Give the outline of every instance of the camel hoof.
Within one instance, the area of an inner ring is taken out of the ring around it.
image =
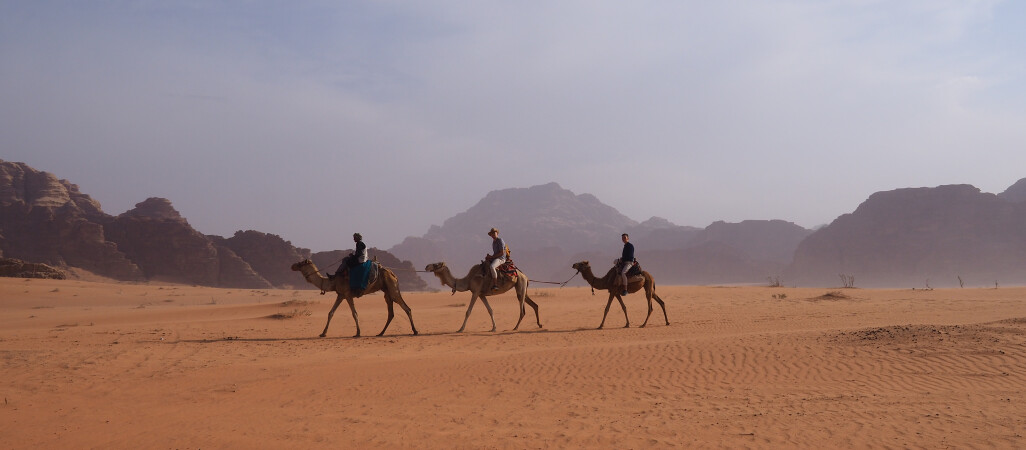
[[[325,337],[326,337],[326,333],[323,333],[318,336],[322,338]]]
[[[492,332],[496,332],[496,328],[494,327],[489,331]]]
[[[419,332],[415,330],[413,330],[413,335],[419,335]]]
[[[376,337],[380,337],[384,335],[383,331],[382,333],[377,334]]]
[[[358,333],[356,334],[352,337],[357,338],[362,336]]]
[[[625,325],[624,328],[630,328],[630,324],[629,323]]]

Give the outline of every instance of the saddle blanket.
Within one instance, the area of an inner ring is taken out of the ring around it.
[[[496,268],[497,274],[500,280],[506,278],[507,278],[515,282],[518,277],[518,268],[511,259],[507,259],[507,261]],[[485,277],[490,277],[489,268],[489,264],[483,260],[480,265],[481,269],[481,275]]]
[[[379,265],[372,261],[367,261],[348,269],[349,275],[348,280],[350,290],[365,290],[377,277],[379,269]]]

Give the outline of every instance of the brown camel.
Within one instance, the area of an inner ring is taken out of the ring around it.
[[[394,316],[393,303],[397,303],[408,315],[414,335],[419,334],[413,322],[411,309],[404,301],[398,288],[397,277],[388,269],[381,266],[377,277],[367,287],[362,294],[354,296],[349,288],[348,277],[340,277],[328,278],[321,275],[316,265],[309,258],[291,265],[291,269],[302,273],[307,282],[319,288],[322,292],[333,291],[337,293],[337,298],[329,313],[325,327],[319,337],[325,337],[333,315],[343,300],[346,300],[351,310],[356,326],[356,333],[354,337],[359,337],[361,333],[357,314],[354,303],[354,299],[381,290],[385,297],[388,313],[385,326],[377,336],[383,336]]]
[[[525,302],[535,310],[538,327],[542,327],[538,310],[538,306],[527,294],[529,279],[518,268],[516,281],[504,276],[499,276],[499,286],[498,290],[492,290],[490,277],[483,274],[482,269],[483,263],[472,267],[469,273],[464,278],[456,279],[443,261],[426,265],[425,270],[433,272],[443,284],[453,289],[453,293],[457,292],[470,291],[472,295],[463,324],[457,332],[463,332],[477,298],[480,297],[488,312],[492,323],[492,332],[497,331],[492,310],[487,300],[488,296],[500,294],[514,288],[520,305],[520,317],[513,331],[518,329],[525,315]],[[484,270],[488,270],[486,265]]]
[[[623,286],[613,286],[619,276],[614,267],[601,279],[595,277],[588,261],[582,261],[572,265],[582,276],[594,289],[609,291],[609,296],[601,324],[597,329],[602,329],[614,296],[619,301],[624,313],[626,322],[625,329],[630,326],[626,308],[619,291]],[[667,326],[669,323],[664,302],[655,292],[654,278],[647,271],[642,271],[641,276],[629,277],[627,289],[628,293],[634,293],[644,288],[648,304],[648,313],[644,323],[639,327],[645,327],[653,310],[652,299],[656,300],[662,308]]]

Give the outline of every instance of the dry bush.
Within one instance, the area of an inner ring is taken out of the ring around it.
[[[813,299],[820,300],[833,300],[846,299],[850,299],[851,297],[839,291],[831,291]]]
[[[282,320],[291,319],[302,316],[308,316],[313,315],[311,311],[307,309],[301,310],[297,308],[291,311],[287,312],[282,312],[274,314],[267,316],[268,318],[273,319]]]

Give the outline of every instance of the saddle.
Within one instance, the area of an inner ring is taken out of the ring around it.
[[[350,291],[354,292],[358,298],[365,289],[376,281],[380,271],[380,264],[374,261],[368,261],[350,268],[343,265],[337,273],[330,278],[341,277],[347,280]]]
[[[626,275],[627,279],[628,286],[629,284],[644,280],[642,273],[642,269],[639,263],[635,261],[634,265],[628,271]],[[619,278],[620,269],[620,265],[615,265],[610,271],[608,276],[611,277],[611,284],[616,287],[620,287],[620,276]]]
[[[497,281],[501,281],[505,279],[508,279],[515,282],[518,277],[518,268],[511,259],[507,259],[507,261],[496,268],[498,279]],[[483,260],[480,265],[480,274],[484,277],[488,278],[490,275],[489,264]]]

